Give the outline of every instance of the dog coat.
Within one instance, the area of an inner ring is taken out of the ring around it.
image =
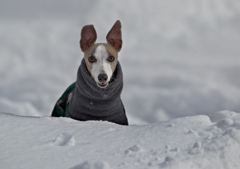
[[[77,79],[75,83],[74,83],[68,88],[57,102],[51,115],[59,117],[59,116],[70,117],[74,119],[83,121],[90,120],[99,120],[108,121],[124,125],[128,125],[127,117],[126,116],[124,107],[120,97],[122,91],[123,85],[123,77],[121,67],[119,62],[118,62],[115,70],[111,80],[106,88],[102,88],[98,87],[95,81],[88,70],[84,59],[83,59],[77,73]]]
[[[50,116],[57,117],[66,117],[69,112],[69,104],[72,94],[72,93],[75,88],[76,82],[75,82],[69,86],[64,92],[58,100],[54,107],[53,112],[52,110],[52,115]]]

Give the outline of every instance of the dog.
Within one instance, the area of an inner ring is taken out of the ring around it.
[[[70,85],[60,98],[55,105],[52,114],[55,118],[60,116],[67,117],[82,121],[93,120],[98,120],[107,121],[123,125],[128,125],[128,122],[124,107],[121,99],[121,95],[123,84],[122,70],[118,58],[118,54],[122,47],[122,41],[121,22],[117,20],[106,36],[107,43],[95,43],[97,36],[96,30],[93,25],[87,25],[83,27],[81,31],[80,47],[85,56],[82,60],[77,73],[77,81]]]

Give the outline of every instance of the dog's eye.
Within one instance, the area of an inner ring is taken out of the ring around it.
[[[89,62],[92,63],[96,62],[96,58],[94,56],[90,56],[88,59]]]
[[[112,62],[116,59],[112,56],[109,56],[107,60],[110,62]]]

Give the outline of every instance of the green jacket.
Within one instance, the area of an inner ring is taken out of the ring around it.
[[[71,97],[69,97],[72,93],[75,88],[76,84],[76,82],[75,82],[69,86],[58,100],[54,107],[53,112],[52,110],[52,115],[50,116],[57,117],[66,117],[69,112],[69,102]]]

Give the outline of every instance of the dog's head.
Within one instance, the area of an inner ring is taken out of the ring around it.
[[[121,49],[122,45],[121,30],[121,24],[119,20],[117,20],[111,29],[108,33],[106,37],[107,41],[107,43],[95,43],[96,39],[97,39],[97,35],[93,25],[87,25],[82,28],[81,32],[80,47],[81,49],[84,53],[84,58],[88,69],[94,79],[99,87],[103,88],[107,87],[108,84],[111,79],[112,76],[117,64],[118,54],[118,53]]]

